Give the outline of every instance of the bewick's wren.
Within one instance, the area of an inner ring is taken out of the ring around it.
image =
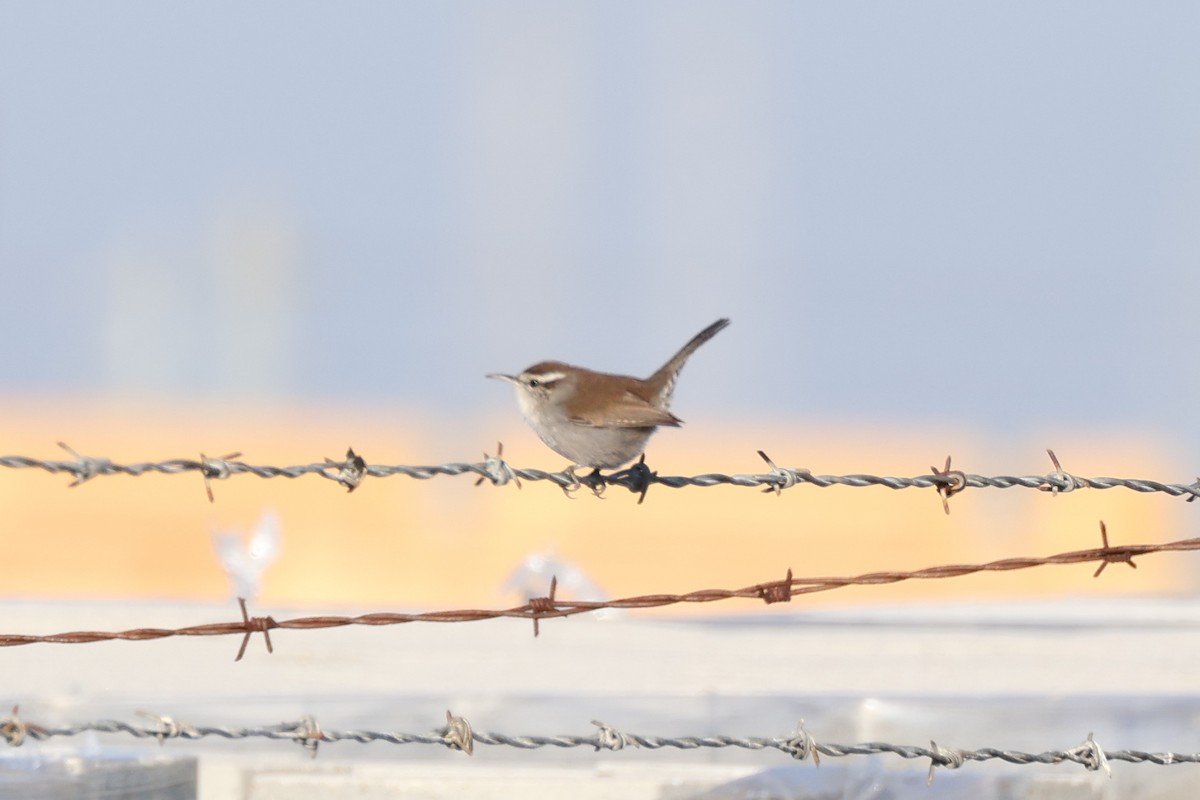
[[[618,467],[638,456],[658,426],[679,426],[682,421],[667,410],[679,372],[692,353],[729,324],[729,319],[720,319],[699,333],[653,375],[644,379],[598,372],[556,361],[540,362],[515,376],[495,373],[486,377],[508,381],[514,385],[519,406],[526,420],[545,444],[577,465],[597,469]]]

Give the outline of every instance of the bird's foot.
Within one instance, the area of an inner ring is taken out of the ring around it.
[[[571,482],[560,486],[565,496],[569,499],[574,499],[573,495],[581,488],[582,484],[575,471],[577,465],[572,464],[563,470],[563,474],[567,476]]]
[[[596,497],[603,499],[603,495],[607,485],[607,481],[601,474],[599,468],[594,468],[590,474],[582,476],[576,474],[576,470],[582,467],[577,464],[571,464],[562,472],[570,478],[571,482],[560,487],[568,498],[573,498],[574,493],[585,487],[591,490]]]
[[[594,468],[592,472],[586,476],[578,479],[582,485],[587,486],[597,498],[604,499],[603,496],[608,484],[607,480],[602,475],[599,468]]]

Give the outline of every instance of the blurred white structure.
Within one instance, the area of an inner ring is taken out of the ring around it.
[[[515,595],[521,604],[534,597],[548,596],[552,579],[557,578],[556,598],[563,599],[593,601],[607,600],[610,596],[577,565],[559,557],[551,551],[528,554],[509,575],[500,591],[505,595]],[[601,609],[589,616],[599,619],[616,619],[621,613],[615,609]]]
[[[239,531],[214,531],[212,537],[221,565],[229,576],[233,586],[234,596],[249,600],[257,595],[261,586],[261,580],[266,569],[278,559],[281,550],[282,538],[278,517],[273,510],[267,509],[262,515],[253,529],[245,536]]]

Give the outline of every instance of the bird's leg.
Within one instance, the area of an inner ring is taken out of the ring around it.
[[[599,468],[594,468],[592,472],[586,476],[579,479],[580,483],[592,490],[594,495],[598,498],[603,499],[603,495],[607,486],[607,480],[603,477]]]
[[[566,496],[573,499],[573,494],[581,488],[586,487],[590,489],[596,497],[603,499],[603,495],[608,483],[602,475],[599,468],[594,468],[590,474],[581,477],[575,473],[577,469],[583,468],[583,465],[572,464],[562,471],[571,479],[572,483],[565,485],[561,487]]]
[[[563,470],[563,473],[571,479],[571,483],[560,487],[568,499],[574,499],[573,494],[581,488],[582,484],[575,472],[577,465],[572,464]]]

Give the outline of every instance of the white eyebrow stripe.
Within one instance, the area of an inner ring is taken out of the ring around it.
[[[528,379],[533,378],[545,383],[557,381],[563,379],[566,375],[562,372],[550,372],[546,373],[526,373],[526,378]]]

